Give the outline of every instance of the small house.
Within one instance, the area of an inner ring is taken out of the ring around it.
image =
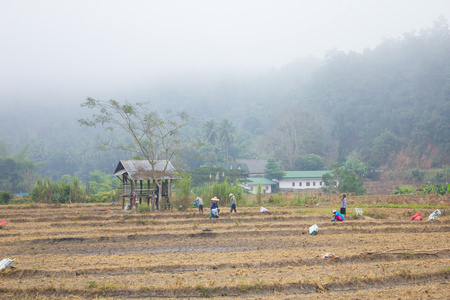
[[[260,177],[264,176],[265,167],[267,163],[267,159],[236,159],[236,163],[240,165],[242,169],[244,169],[248,170],[248,176],[253,177]]]
[[[266,178],[260,177],[248,177],[250,178],[246,178],[247,183],[246,181],[245,187],[250,190],[251,194],[255,194],[257,193],[259,184],[261,184],[262,189],[262,193],[272,193],[272,185],[276,185],[278,183],[274,181]]]
[[[324,186],[322,179],[323,175],[331,171],[287,171],[284,177],[279,180],[279,187],[280,191],[291,191],[313,189],[319,189]]]
[[[136,193],[136,197],[141,205],[143,199],[147,200],[147,205],[150,205],[150,199],[154,200],[165,199],[165,203],[161,202],[161,206],[168,205],[170,206],[171,190],[171,183],[176,177],[176,170],[173,166],[170,161],[162,160],[155,161],[153,168],[151,163],[147,160],[120,160],[115,170],[114,175],[118,177],[122,184],[121,196],[122,198],[122,208],[124,208],[126,198],[130,198],[130,194]],[[154,179],[155,177],[161,184],[161,192],[159,189]],[[152,209],[154,209],[154,201],[152,201]]]

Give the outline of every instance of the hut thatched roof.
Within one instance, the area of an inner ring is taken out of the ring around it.
[[[132,180],[148,180],[153,178],[153,173],[152,166],[148,160],[121,160],[117,166],[114,175],[119,176],[126,174]],[[176,170],[173,166],[170,161],[162,160],[157,160],[154,164],[154,169],[156,174],[156,178],[161,179],[176,179],[175,172]],[[166,168],[165,173],[164,170],[165,166]]]

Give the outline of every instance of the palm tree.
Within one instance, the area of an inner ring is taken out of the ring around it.
[[[229,146],[233,143],[234,139],[234,134],[236,130],[235,126],[227,119],[223,119],[221,123],[220,122],[219,133],[219,137],[221,141],[222,142],[223,142],[226,148],[226,161],[228,164],[228,150]]]
[[[206,122],[203,128],[204,139],[210,143],[211,145],[215,145],[217,137],[217,128],[216,130],[217,124],[214,119],[210,119],[210,120]]]

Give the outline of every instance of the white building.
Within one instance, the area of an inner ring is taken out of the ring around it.
[[[281,179],[279,181],[279,187],[280,191],[285,190],[294,190],[319,189],[324,186],[322,179],[322,175],[331,172],[329,171],[286,171],[286,175]]]
[[[272,193],[272,185],[276,185],[278,183],[277,182],[261,177],[250,177],[245,179],[247,180],[245,186],[248,190],[249,189],[252,194],[256,194],[257,193],[258,185],[261,184],[262,188],[262,193]]]

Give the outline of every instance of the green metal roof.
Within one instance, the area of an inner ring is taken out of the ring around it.
[[[322,178],[322,174],[323,175],[330,172],[331,171],[285,171],[286,175],[281,179],[301,178]]]
[[[271,180],[266,178],[260,177],[249,177],[245,179],[248,181],[247,184],[264,184],[268,185],[277,184],[277,182]]]

